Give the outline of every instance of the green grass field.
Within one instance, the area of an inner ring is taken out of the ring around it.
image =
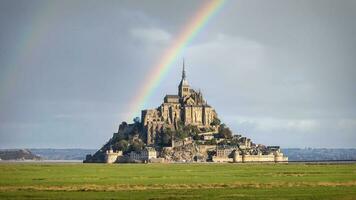
[[[23,199],[27,198],[34,199],[356,199],[356,164],[334,164],[330,165],[302,164],[116,164],[112,165],[100,164],[75,164],[41,163],[37,164],[31,163],[0,163],[0,199]]]

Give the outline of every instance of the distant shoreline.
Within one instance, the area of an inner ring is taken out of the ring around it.
[[[323,148],[286,148],[282,150],[286,153],[284,154],[289,157],[289,163],[295,163],[293,162],[302,163],[307,163],[324,162],[322,163],[330,162],[334,163],[339,162],[355,162],[356,158],[356,148],[346,148],[342,149],[338,148],[331,149]],[[11,160],[7,160],[1,157],[0,163],[8,162],[12,162],[25,163],[29,162],[38,163],[80,163],[84,160],[86,155],[89,154],[95,153],[95,149],[43,149],[37,148],[39,149],[27,149],[31,152],[36,156],[40,156],[40,160],[36,160],[28,159],[15,158]],[[4,151],[6,149],[0,149],[0,151]]]
[[[175,164],[215,164],[219,165],[224,164],[235,164],[240,165],[257,164],[255,165],[262,164],[313,164],[318,165],[318,164],[322,165],[335,164],[356,164],[356,160],[311,160],[313,161],[307,160],[309,161],[290,161],[283,163],[284,162],[279,163],[269,162],[260,162],[238,163],[225,163],[203,162],[182,162],[164,163],[164,165]],[[23,164],[27,164],[25,163],[32,164],[80,164],[84,164],[82,160],[0,160],[0,164],[17,164],[15,163]],[[139,165],[143,163],[117,163],[112,165],[120,165],[135,164]],[[104,163],[89,163],[89,165],[92,164],[100,164],[107,165]]]
[[[0,163],[81,163],[84,161],[82,160],[0,160]]]

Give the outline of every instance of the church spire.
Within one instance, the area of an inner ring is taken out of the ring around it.
[[[185,80],[186,78],[185,66],[185,62],[183,57],[183,65],[182,76],[182,80]]]
[[[190,93],[190,88],[187,80],[186,79],[185,65],[185,61],[183,58],[182,78],[182,79],[178,87],[178,94],[181,98],[189,95]]]

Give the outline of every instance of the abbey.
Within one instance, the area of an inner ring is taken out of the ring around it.
[[[280,146],[268,146],[253,143],[252,140],[239,134],[233,134],[231,130],[223,123],[222,123],[213,107],[209,105],[203,97],[202,93],[191,88],[186,77],[185,65],[183,61],[183,68],[180,82],[178,86],[177,94],[167,95],[163,98],[163,103],[158,107],[154,109],[141,110],[141,118],[136,120],[130,124],[123,122],[119,125],[118,131],[114,133],[112,138],[100,149],[93,155],[87,155],[85,162],[119,163],[132,162],[211,162],[287,162],[288,158],[284,156],[279,147]]]
[[[164,102],[156,109],[143,110],[141,117],[147,139],[146,143],[150,145],[154,144],[156,135],[159,131],[160,133],[164,127],[164,126],[169,127],[173,130],[176,130],[179,122],[181,122],[185,125],[191,125],[196,126],[199,128],[210,128],[212,122],[217,116],[215,110],[210,106],[207,103],[203,98],[202,92],[198,91],[198,92],[191,88],[186,78],[185,66],[183,62],[182,78],[178,87],[178,95],[166,95],[164,98]]]

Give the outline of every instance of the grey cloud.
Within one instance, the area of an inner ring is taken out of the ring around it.
[[[175,39],[205,1],[184,2],[180,1],[110,1],[29,1],[16,0],[0,2],[0,147],[98,147],[108,139],[116,129],[119,122],[126,119],[128,106],[140,87],[146,83],[142,82]],[[354,20],[356,16],[356,4],[353,0],[334,1],[330,0],[300,1],[247,1],[227,1],[225,7],[219,12],[187,47],[182,56],[186,59],[188,80],[194,88],[201,89],[209,103],[214,106],[222,119],[237,132],[242,132],[258,143],[273,144],[290,147],[314,146],[319,147],[355,147],[356,91],[355,83],[356,71],[356,26]],[[180,76],[182,58],[178,58],[149,99],[146,107],[156,107],[162,100],[164,94],[176,92]],[[35,39],[23,44],[23,38],[35,33]]]

